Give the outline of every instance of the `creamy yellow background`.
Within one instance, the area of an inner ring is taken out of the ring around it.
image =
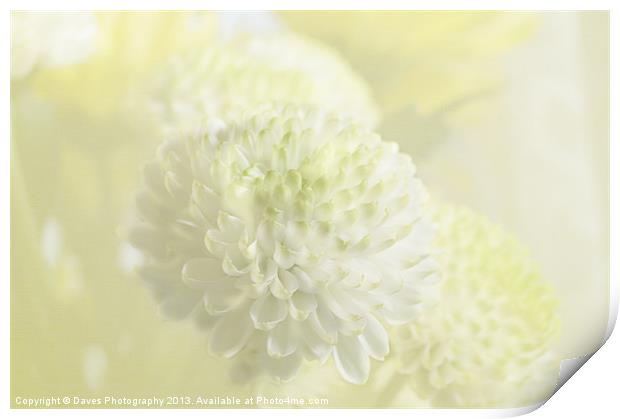
[[[560,12],[513,14],[456,13],[384,14],[362,18],[349,14],[329,13],[329,19],[297,11],[274,15],[252,15],[249,20],[277,22],[273,25],[240,25],[246,30],[262,30],[266,27],[289,28],[317,37],[341,52],[369,82],[385,118],[379,131],[413,154],[422,178],[438,198],[468,205],[516,233],[531,248],[546,277],[558,287],[564,331],[559,347],[567,358],[592,352],[605,334],[608,313],[608,120],[608,14],[603,12]],[[82,63],[59,69],[42,69],[12,83],[11,172],[11,385],[14,396],[139,396],[251,394],[249,388],[234,386],[227,377],[227,363],[207,356],[204,338],[189,325],[162,321],[142,282],[129,271],[133,255],[124,243],[124,230],[141,164],[150,157],[160,139],[143,123],[141,111],[131,100],[131,92],[141,89],[141,81],[176,49],[204,48],[247,20],[207,12],[190,31],[184,19],[198,17],[161,13],[139,14],[104,13],[96,17],[101,26],[96,52]],[[331,403],[358,406],[364,389],[338,385]],[[372,47],[359,49],[354,40],[360,36],[359,27],[376,40]]]

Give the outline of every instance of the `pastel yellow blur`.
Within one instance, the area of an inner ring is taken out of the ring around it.
[[[337,376],[333,364],[310,364],[299,374],[307,380],[281,384],[269,382],[237,383],[229,373],[234,363],[208,356],[206,336],[189,323],[170,322],[158,316],[157,306],[134,271],[142,256],[128,244],[126,226],[133,222],[133,194],[140,183],[140,170],[168,135],[149,121],[150,84],[174,57],[196,50],[231,47],[222,32],[231,30],[231,13],[189,12],[86,12],[79,16],[46,12],[13,14],[12,52],[11,115],[11,392],[13,408],[17,397],[76,396],[86,398],[114,395],[123,397],[232,395],[243,397],[257,394],[328,398],[330,407],[430,407],[432,397],[401,372],[394,349],[385,363],[372,360],[373,374],[364,386],[349,385]],[[316,105],[355,111],[357,105],[385,139],[399,143],[401,151],[411,154],[419,175],[433,197],[464,204],[518,235],[531,250],[531,256],[554,288],[536,288],[546,299],[527,321],[528,326],[554,318],[556,295],[562,330],[558,337],[554,322],[548,336],[537,328],[541,348],[557,350],[562,358],[590,353],[604,334],[607,319],[608,283],[608,98],[607,13],[436,12],[367,12],[283,12],[247,14],[232,30],[250,37],[263,37],[265,24],[245,25],[267,17],[278,24],[272,37],[307,36],[316,48],[304,49],[304,55],[323,48],[360,93],[351,105],[351,88],[337,80],[317,87]],[[244,93],[244,89],[225,73],[222,92]],[[487,224],[469,213],[473,228],[479,238],[488,233]],[[483,244],[477,263],[499,263]],[[502,397],[477,403],[488,405],[510,404]],[[268,83],[277,83],[281,73],[269,69]],[[501,269],[520,269],[511,258]],[[456,405],[476,405],[464,395]],[[532,401],[539,393],[508,402]],[[464,379],[457,390],[475,385]],[[286,89],[274,97],[286,101]]]

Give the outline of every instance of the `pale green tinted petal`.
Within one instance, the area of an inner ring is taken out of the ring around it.
[[[226,357],[232,357],[240,351],[246,343],[254,331],[249,315],[248,317],[247,307],[243,306],[237,310],[229,314],[223,315],[215,325],[209,336],[209,351],[214,354]]]
[[[336,366],[342,377],[346,380],[354,384],[363,384],[368,378],[370,367],[368,355],[365,351],[359,344],[357,336],[348,336],[340,335],[337,344],[334,349],[334,358]]]
[[[260,330],[268,330],[272,329],[280,322],[286,318],[287,314],[287,304],[285,301],[276,298],[270,294],[266,294],[254,302],[250,310],[250,315],[255,327]]]

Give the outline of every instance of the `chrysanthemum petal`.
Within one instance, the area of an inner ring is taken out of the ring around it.
[[[310,324],[318,335],[327,342],[332,344],[336,343],[338,336],[338,325],[336,319],[329,309],[326,308],[319,304],[314,312],[309,317]]]
[[[300,321],[307,319],[310,314],[315,310],[317,306],[317,302],[315,296],[312,294],[306,293],[302,291],[298,291],[293,294],[290,300],[290,313],[293,318]]]
[[[248,313],[246,305],[228,314],[222,316],[215,325],[209,336],[209,351],[214,354],[223,356],[229,358],[238,353],[246,343],[254,331],[253,325]]]
[[[253,303],[250,310],[250,315],[256,328],[260,330],[270,330],[276,326],[280,322],[286,318],[288,311],[287,303],[280,299],[275,298],[271,293],[262,296]]]
[[[184,283],[193,288],[203,288],[207,283],[211,283],[222,280],[224,274],[221,268],[220,263],[217,259],[209,258],[194,258],[187,261],[183,267],[182,274]]]
[[[368,378],[370,367],[370,363],[368,355],[363,347],[359,343],[358,337],[354,336],[348,336],[340,335],[334,350],[334,358],[336,366],[342,377],[346,380],[354,384],[362,384],[366,382]]]
[[[297,349],[297,337],[294,333],[295,331],[293,328],[294,326],[288,318],[279,324],[269,332],[267,340],[267,353],[274,358],[281,358],[289,355]]]
[[[285,357],[276,359],[268,356],[264,357],[264,365],[267,371],[271,376],[279,379],[285,382],[290,380],[295,376],[301,365],[303,358],[300,352],[296,351]]]
[[[366,317],[367,322],[364,331],[360,337],[361,342],[370,356],[375,359],[379,360],[383,360],[390,350],[389,339],[387,332],[381,323],[373,316],[371,315]]]

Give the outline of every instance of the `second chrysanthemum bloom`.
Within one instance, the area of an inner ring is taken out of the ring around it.
[[[412,320],[436,288],[436,267],[430,255],[433,227],[424,213],[426,194],[409,157],[399,153],[397,145],[382,141],[377,135],[314,108],[293,106],[266,106],[218,126],[211,123],[192,137],[164,144],[159,150],[158,159],[145,167],[145,186],[136,199],[143,221],[132,229],[130,240],[148,256],[140,272],[153,288],[165,314],[175,317],[197,316],[209,335],[210,352],[232,358],[247,347],[256,352],[257,363],[270,375],[285,380],[294,377],[303,360],[323,360],[332,355],[342,377],[355,384],[367,381],[371,358],[381,360],[390,350],[384,323],[399,324]]]
[[[556,384],[560,360],[555,347],[560,328],[556,292],[551,284],[543,279],[527,248],[499,226],[465,208],[438,205],[434,218],[439,226],[435,244],[442,253],[438,258],[442,271],[441,302],[408,324],[393,331],[397,357],[401,367],[416,394],[436,407],[521,407],[540,402],[552,392]]]

